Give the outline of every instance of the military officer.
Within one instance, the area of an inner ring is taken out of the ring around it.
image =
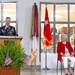
[[[3,36],[17,36],[17,34],[15,28],[12,26],[10,26],[11,18],[10,17],[6,17],[5,24],[4,26],[0,27],[0,35]]]
[[[0,27],[0,35],[3,36],[17,36],[15,28],[12,26],[10,26],[11,17],[10,19],[10,17],[6,17],[5,24],[4,26]]]

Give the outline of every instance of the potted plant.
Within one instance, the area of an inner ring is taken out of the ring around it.
[[[24,60],[24,58],[22,57],[25,53],[25,52],[24,48],[20,45],[15,44],[15,43],[10,41],[6,41],[4,45],[0,44],[0,75],[19,75],[20,67],[23,67],[25,65]]]

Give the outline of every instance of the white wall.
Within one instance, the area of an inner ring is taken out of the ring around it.
[[[25,48],[26,49],[26,52],[27,54],[30,54],[30,18],[31,18],[31,9],[32,9],[32,6],[34,4],[35,1],[37,4],[39,9],[40,2],[53,2],[54,3],[54,2],[75,2],[75,0],[1,0],[1,1],[18,1],[18,33],[19,35],[24,37],[22,41],[22,44]],[[37,59],[38,61],[37,61],[37,64],[39,64],[39,60]],[[38,52],[39,53],[39,51]],[[39,55],[39,54],[38,55]],[[39,56],[38,56],[39,57]]]

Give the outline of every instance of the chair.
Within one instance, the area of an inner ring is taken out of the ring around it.
[[[57,60],[57,75],[58,75],[58,58]],[[62,61],[61,63],[61,75],[62,75]],[[69,60],[68,58],[68,62],[72,62]],[[74,66],[73,68],[73,74],[74,72]]]
[[[58,58],[57,60],[57,75],[58,75]],[[61,63],[61,75],[62,75],[62,61]]]

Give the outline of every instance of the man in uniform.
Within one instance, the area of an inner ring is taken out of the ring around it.
[[[17,36],[17,34],[15,28],[16,27],[10,26],[11,18],[10,17],[6,17],[5,24],[5,25],[0,28],[0,35],[3,36]]]

